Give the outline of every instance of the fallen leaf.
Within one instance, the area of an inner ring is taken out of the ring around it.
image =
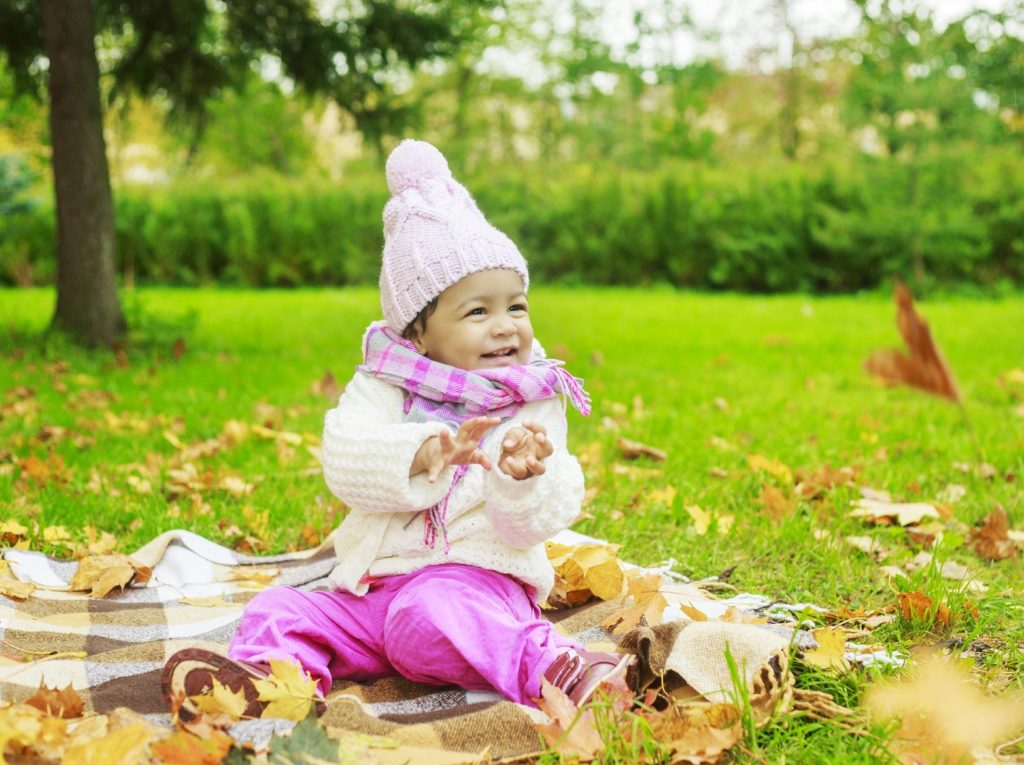
[[[684,508],[693,521],[695,530],[698,535],[702,536],[706,534],[711,522],[711,514],[703,509],[698,505],[688,505]]]
[[[850,512],[850,517],[858,517],[877,524],[888,525],[895,521],[904,526],[919,524],[925,518],[937,518],[941,517],[935,506],[929,503],[898,503],[862,498],[853,503],[854,509]]]
[[[845,633],[842,629],[833,627],[826,627],[810,631],[817,644],[817,648],[806,651],[804,655],[804,661],[818,667],[826,669],[837,669],[841,671],[845,671],[850,669],[849,661],[845,658]]]
[[[661,488],[651,490],[648,495],[648,500],[652,503],[665,505],[671,508],[678,491],[673,486],[669,484]]]
[[[233,721],[239,721],[244,714],[248,702],[242,689],[233,691],[213,677],[212,682],[212,687],[202,693],[191,697],[197,708],[203,712],[215,715],[225,715]]]
[[[365,744],[360,745],[355,752],[341,751],[338,742],[331,739],[312,713],[285,734],[277,734],[272,737],[268,745],[268,760],[271,765],[334,765],[338,763],[345,763],[375,765],[377,759],[368,752]]]
[[[188,731],[179,729],[174,731],[168,738],[151,744],[150,749],[164,765],[220,765],[235,742],[225,731],[212,729],[202,738]]]
[[[908,679],[894,681],[880,681],[868,687],[863,704],[871,716],[877,720],[898,719],[902,725],[892,741],[902,750],[902,761],[910,763],[948,763],[974,761],[969,755],[973,747],[988,747],[1020,733],[1024,723],[1024,701],[1019,694],[1005,693],[997,697],[987,695],[971,678],[967,669],[934,655],[922,662]]]
[[[548,598],[549,605],[560,607],[569,607],[583,604],[595,596],[606,601],[621,595],[624,579],[623,571],[617,556],[618,546],[602,544],[589,544],[569,546],[548,542],[546,546],[547,554],[555,573],[555,584]]]
[[[667,460],[667,453],[654,447],[622,437],[617,438],[617,446],[625,459],[634,459],[645,457],[661,462]]]
[[[83,557],[79,562],[79,566],[69,585],[70,589],[76,591],[89,590],[92,597],[103,597],[116,587],[123,589],[134,579],[136,584],[144,584],[152,574],[151,569],[135,562],[128,555],[118,554]]]
[[[134,763],[143,761],[144,753],[152,734],[144,725],[137,723],[114,731],[105,737],[91,740],[73,746],[68,749],[61,760],[61,765],[97,765],[101,763]]]
[[[25,701],[25,703],[38,709],[46,714],[66,719],[82,717],[84,709],[84,703],[81,697],[73,688],[70,683],[63,689],[50,688],[42,682],[34,695]]]
[[[990,560],[1004,560],[1016,556],[1017,550],[1014,541],[1010,538],[1007,513],[1001,506],[997,506],[981,523],[971,531],[968,541],[968,547],[981,557]]]
[[[548,746],[566,756],[577,757],[587,761],[595,758],[604,748],[603,739],[595,724],[593,709],[585,709],[581,712],[563,691],[549,682],[546,678],[541,678],[541,697],[535,700],[536,705],[552,720],[549,724],[537,724],[536,727]]]
[[[270,659],[271,674],[265,678],[254,681],[260,700],[269,702],[261,716],[265,718],[280,718],[299,721],[305,718],[318,694],[316,681],[296,663],[284,660]]]
[[[865,369],[887,385],[905,384],[959,403],[960,394],[950,368],[931,335],[928,325],[915,311],[911,294],[905,285],[897,281],[894,291],[894,297],[897,307],[897,326],[907,348],[907,353],[898,350],[880,349],[873,352],[864,363]]]
[[[746,456],[748,464],[753,471],[758,472],[765,472],[771,475],[780,481],[783,485],[788,486],[793,485],[793,475],[791,469],[781,461],[774,459],[770,459],[762,455],[754,453]]]
[[[944,626],[948,626],[950,622],[950,613],[945,603],[936,604],[933,599],[920,591],[897,593],[897,604],[902,617],[909,620],[932,622]]]
[[[331,371],[327,370],[323,376],[312,384],[310,390],[312,394],[322,396],[333,404],[337,402],[340,397],[342,390]]]
[[[742,737],[742,718],[738,709],[733,704],[702,702],[687,702],[673,701],[672,705],[663,712],[647,711],[639,713],[650,723],[652,738],[671,749],[674,756],[671,762],[698,765],[717,763],[725,752],[738,743]]]
[[[867,536],[847,536],[843,538],[847,543],[868,555],[876,562],[883,560],[891,554],[890,550],[886,548],[883,544],[873,537]]]
[[[617,462],[612,464],[611,469],[613,474],[628,477],[632,479],[655,478],[660,478],[663,474],[662,470],[657,468],[649,468],[633,465],[627,465]]]
[[[774,486],[764,485],[758,500],[764,511],[776,522],[791,514],[796,505],[796,500],[788,496],[780,489]]]
[[[859,468],[842,467],[833,469],[827,462],[823,467],[815,471],[798,470],[796,474],[797,483],[795,490],[797,495],[804,498],[812,498],[821,496],[831,489],[838,486],[855,486]]]
[[[641,621],[652,627],[662,623],[662,615],[669,604],[664,594],[660,591],[662,584],[661,574],[653,574],[637,576],[629,580],[628,593],[622,602],[631,601],[631,605],[625,606],[611,614],[602,622],[602,626],[611,628],[614,634],[623,634],[639,625]]]

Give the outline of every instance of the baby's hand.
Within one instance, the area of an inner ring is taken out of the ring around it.
[[[522,427],[513,427],[506,433],[502,446],[502,451],[499,461],[499,468],[506,474],[518,480],[524,479],[534,475],[541,475],[546,471],[542,461],[553,453],[554,449],[546,434],[545,428],[541,424],[524,422]]]
[[[428,481],[433,483],[444,469],[450,465],[463,465],[478,464],[488,471],[493,466],[486,454],[478,448],[480,442],[489,429],[500,423],[500,418],[492,417],[476,417],[464,421],[454,437],[448,427],[441,431],[438,436],[431,437],[424,442],[417,452],[410,470],[410,476],[426,470],[428,474]]]

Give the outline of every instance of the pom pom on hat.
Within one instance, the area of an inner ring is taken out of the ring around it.
[[[462,278],[479,271],[494,268],[511,269],[522,277],[525,289],[529,283],[527,264],[514,243],[486,220],[467,190],[454,177],[443,154],[428,142],[406,139],[396,147],[388,158],[385,169],[387,183],[392,195],[383,212],[385,241],[380,276],[381,307],[385,320],[394,331],[401,333],[424,306]]]
[[[445,158],[439,150],[428,142],[415,140],[404,140],[396,147],[387,160],[385,171],[387,184],[392,195],[397,196],[407,189],[419,185],[426,180],[434,178],[447,180],[453,177]]]

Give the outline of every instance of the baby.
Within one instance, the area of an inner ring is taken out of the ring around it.
[[[579,514],[584,488],[581,466],[566,448],[565,398],[581,413],[589,414],[589,398],[560,362],[547,359],[535,339],[529,311],[527,264],[512,241],[488,223],[465,188],[454,179],[443,155],[429,143],[405,140],[390,155],[385,172],[392,197],[384,209],[385,246],[379,287],[384,321],[371,324],[363,339],[363,360],[336,407],[326,414],[322,454],[327,486],[352,509],[334,535],[338,562],[330,577],[331,590],[307,591],[284,587],[265,590],[247,604],[226,656],[194,647],[177,652],[166,664],[161,681],[167,700],[186,698],[178,713],[186,719],[196,713],[191,697],[211,686],[213,677],[231,689],[245,691],[248,715],[258,716],[265,706],[252,682],[267,675],[269,659],[297,661],[326,695],[335,679],[368,680],[396,674],[424,683],[496,691],[514,702],[530,704],[540,696],[542,677],[565,691],[579,705],[589,699],[602,681],[628,670],[632,656],[591,652],[559,634],[538,609],[555,581],[543,542],[570,524]]]

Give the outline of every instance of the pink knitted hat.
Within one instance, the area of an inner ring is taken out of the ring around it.
[[[390,155],[386,164],[386,179],[392,195],[383,212],[385,242],[379,283],[383,317],[393,330],[400,333],[430,301],[464,277],[485,269],[506,268],[518,273],[528,288],[528,266],[515,244],[504,234],[489,224],[466,189],[454,179],[445,158],[437,148],[424,141],[404,140]]]

